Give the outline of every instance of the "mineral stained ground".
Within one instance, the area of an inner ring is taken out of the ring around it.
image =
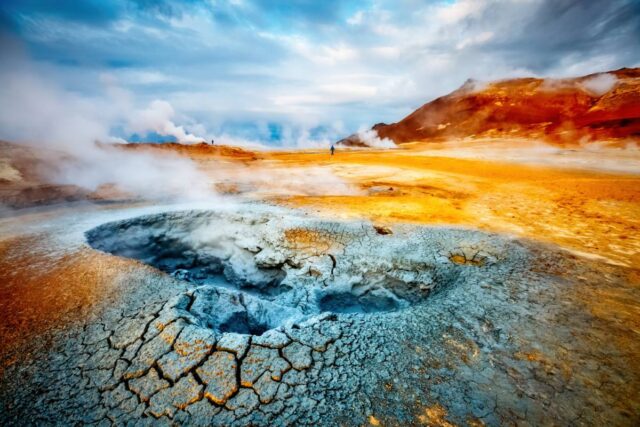
[[[88,208],[84,211],[22,217],[18,228],[8,219],[0,225],[22,239],[33,238],[33,249],[19,251],[10,243],[2,245],[3,259],[32,268],[69,263],[68,257],[91,259],[90,267],[72,266],[66,277],[97,287],[108,281],[112,290],[84,316],[70,310],[74,321],[60,320],[61,327],[32,332],[19,354],[4,351],[0,393],[1,425],[364,425],[552,425],[636,425],[640,419],[640,378],[637,366],[640,349],[636,332],[625,323],[599,317],[587,308],[586,301],[596,293],[627,285],[627,270],[580,257],[550,246],[507,236],[459,228],[406,225],[379,228],[367,221],[329,221],[297,211],[251,203],[232,209],[144,209]]]

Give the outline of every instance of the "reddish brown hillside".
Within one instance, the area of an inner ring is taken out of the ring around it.
[[[453,137],[484,136],[529,136],[564,141],[576,141],[585,136],[593,139],[640,137],[640,68],[629,69],[625,68],[607,73],[600,73],[572,79],[550,79],[524,78],[499,81],[485,84],[470,80],[457,90],[424,105],[397,123],[391,124],[378,124],[373,127],[381,138],[388,138],[398,143]],[[340,141],[346,145],[361,145],[356,135]]]

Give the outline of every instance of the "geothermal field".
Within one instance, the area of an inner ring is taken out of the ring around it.
[[[89,193],[79,188],[6,179],[3,185],[7,204],[31,206],[7,208],[0,222],[0,280],[2,387],[2,424],[78,424],[317,425],[499,425],[504,424],[633,425],[640,415],[640,340],[640,272],[640,154],[623,148],[572,149],[528,141],[491,140],[433,144],[417,143],[390,150],[339,148],[333,157],[326,151],[253,152],[226,147],[137,145],[118,148],[126,153],[189,158],[213,192],[210,200],[162,204],[108,188]],[[26,149],[4,143],[5,169],[20,177]],[[45,205],[54,194],[63,199]]]
[[[611,426],[640,427],[640,7],[637,1],[511,0],[197,1],[0,1],[0,426]]]

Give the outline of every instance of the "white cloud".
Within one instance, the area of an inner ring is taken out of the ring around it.
[[[640,54],[634,37],[638,27],[627,8],[629,0],[614,2],[558,2],[554,0],[464,0],[449,2],[417,2],[413,0],[379,0],[345,14],[324,19],[314,15],[324,2],[304,6],[298,1],[286,8],[249,0],[230,2],[211,1],[197,4],[174,4],[179,13],[162,15],[154,7],[148,12],[126,13],[107,25],[90,25],[22,13],[23,39],[43,57],[48,58],[51,79],[78,92],[91,93],[95,75],[107,69],[118,79],[118,85],[136,93],[129,102],[128,112],[162,98],[179,112],[169,119],[175,126],[153,127],[172,134],[206,136],[223,133],[226,124],[265,122],[306,129],[343,119],[347,135],[354,132],[361,123],[394,122],[429,100],[452,91],[469,78],[488,80],[528,75],[562,77],[580,75],[640,64]],[[115,67],[105,66],[114,58],[123,63]],[[337,15],[340,8],[329,5],[326,9]]]
[[[468,47],[480,45],[490,40],[494,37],[494,33],[490,31],[486,31],[481,33],[465,39],[461,41],[456,45],[456,49],[460,50]]]
[[[459,1],[450,3],[442,6],[437,10],[436,15],[437,19],[449,25],[456,24],[465,19],[475,16],[492,2],[473,0],[461,0]]]
[[[361,10],[355,13],[350,17],[346,20],[349,25],[360,25],[363,21],[364,16],[364,12]]]
[[[357,102],[372,98],[378,93],[378,88],[374,86],[347,82],[342,83],[336,82],[329,82],[325,84],[321,84],[308,93],[293,94],[274,97],[273,101],[275,105],[283,107],[291,107],[295,108],[307,105],[317,106],[328,105],[334,105],[337,103],[342,103]]]

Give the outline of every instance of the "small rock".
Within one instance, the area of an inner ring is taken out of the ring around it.
[[[391,229],[389,227],[381,225],[375,225],[373,226],[377,233],[381,235],[389,235],[393,234]]]
[[[183,280],[187,281],[190,280],[191,276],[189,271],[184,269],[177,269],[171,273],[172,276],[179,280]]]

